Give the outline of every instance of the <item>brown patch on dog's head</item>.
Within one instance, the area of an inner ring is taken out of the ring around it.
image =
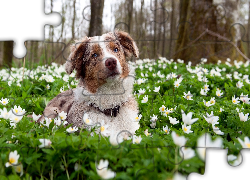
[[[126,33],[122,31],[115,31],[115,34],[112,32],[103,35],[99,37],[86,37],[79,41],[76,41],[76,44],[71,45],[71,53],[65,65],[65,69],[68,74],[71,74],[74,69],[76,70],[76,77],[77,79],[81,78],[82,83],[90,92],[95,93],[99,87],[107,82],[106,79],[113,75],[114,73],[121,78],[127,77],[129,73],[128,62],[125,60],[133,55],[138,57],[139,53],[136,45],[132,38]],[[113,61],[115,60],[117,64],[115,68],[107,67],[108,62],[104,63],[109,59]]]
[[[88,49],[88,45],[89,41],[90,41],[88,37],[86,37],[79,41],[75,41],[75,44],[72,44],[70,48],[71,52],[67,61],[65,64],[65,69],[68,74],[71,74],[75,68],[76,71],[76,78],[79,79],[80,77],[84,78],[85,73],[84,75],[85,68],[84,64],[87,60],[86,58],[89,53]]]
[[[131,57],[132,53],[137,59],[139,56],[139,52],[138,48],[136,44],[129,34],[123,31],[120,31],[116,30],[115,33],[115,37],[116,35],[121,45],[122,46],[126,57]]]

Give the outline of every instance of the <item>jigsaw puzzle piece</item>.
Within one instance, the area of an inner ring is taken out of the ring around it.
[[[6,2],[1,6],[0,11],[1,12],[3,17],[9,17],[7,18],[2,18],[1,20],[1,24],[6,24],[6,21],[12,21],[12,27],[8,27],[5,31],[1,33],[0,39],[6,41],[10,40],[14,40],[15,42],[13,53],[15,57],[22,58],[24,55],[25,57],[26,49],[24,45],[24,42],[29,39],[38,40],[44,40],[44,31],[43,26],[46,24],[53,24],[55,25],[59,23],[59,14],[57,13],[49,14],[45,15],[43,8],[40,7],[44,5],[44,1],[40,0],[39,2],[35,2],[31,0],[26,0],[22,2],[15,0],[9,0],[11,1]],[[15,27],[20,27],[31,28],[31,26],[33,30],[32,33],[28,35],[24,33],[20,37],[20,32],[16,35],[17,34],[13,31],[17,28]],[[15,16],[12,16],[13,12],[14,12],[19,15]],[[26,7],[26,9],[20,8],[18,7]],[[26,4],[26,6],[23,6],[23,4]],[[11,9],[11,11],[8,10]],[[39,21],[36,20],[39,19]],[[14,6],[12,5],[15,4]],[[28,8],[31,7],[33,8]]]

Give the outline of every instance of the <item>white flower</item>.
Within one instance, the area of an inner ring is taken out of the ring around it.
[[[212,110],[210,115],[207,113],[206,112],[207,116],[206,118],[203,114],[203,116],[208,123],[213,124],[219,124],[218,119],[219,121],[219,117],[218,116],[214,116],[213,113],[213,112]]]
[[[142,116],[143,115],[139,114],[140,115],[135,117],[135,122],[139,122],[142,117]]]
[[[48,83],[46,86],[46,89],[50,89],[50,85]]]
[[[197,121],[199,118],[196,118],[192,119],[192,113],[194,112],[190,112],[186,115],[184,111],[182,110],[181,109],[182,115],[182,119],[185,124],[190,125]]]
[[[166,124],[165,128],[163,125],[163,131],[167,134],[169,134],[170,130]]]
[[[220,89],[217,89],[216,94],[218,97],[221,97],[223,94]]]
[[[65,130],[69,133],[73,133],[77,131],[78,129],[78,127],[74,126],[76,127],[71,128],[73,127],[69,127],[68,129]]]
[[[102,135],[107,136],[107,133],[110,133],[110,131],[106,129],[110,126],[108,125],[104,125],[104,120],[102,120],[100,130]]]
[[[60,92],[63,92],[64,91],[64,87],[61,87],[60,90]]]
[[[65,120],[67,117],[67,113],[66,113],[63,111],[58,114],[58,115],[61,120]]]
[[[165,112],[166,107],[163,105],[158,109],[160,110],[161,114]]]
[[[215,103],[215,97],[211,97],[210,102],[211,105],[214,105]]]
[[[240,87],[244,86],[242,82],[238,81],[236,84],[237,88],[242,88]]]
[[[85,113],[83,117],[83,120],[85,124],[90,125],[92,124],[92,120],[90,119],[89,118],[87,113]]]
[[[244,148],[250,148],[250,141],[248,137],[247,136],[243,139],[245,140],[243,141],[239,138],[237,138],[240,143],[243,149]]]
[[[14,152],[10,152],[9,157],[9,161],[4,165],[7,167],[15,165],[17,165],[19,157],[21,156],[19,154],[18,156],[16,149]]]
[[[36,121],[42,116],[39,114],[40,115],[36,115],[33,111],[32,117],[34,121]]]
[[[11,86],[12,82],[13,81],[8,81],[8,85]]]
[[[183,154],[183,159],[185,160],[193,158],[195,156],[195,152],[192,148],[182,147],[180,150],[180,155],[182,156]]]
[[[2,109],[4,110],[0,109],[0,114],[1,112],[0,117],[0,118],[9,119],[9,118],[12,114],[12,110],[11,110],[8,112],[6,108],[4,108]]]
[[[224,135],[224,131],[223,133],[219,128],[214,125],[216,124],[212,124],[213,130],[217,135]]]
[[[204,89],[206,92],[210,90],[209,87],[209,85],[205,84],[204,87]]]
[[[181,147],[184,146],[187,140],[186,139],[184,136],[179,136],[178,133],[177,135],[175,131],[172,131],[171,135],[173,140],[176,145]]]
[[[156,122],[157,118],[158,119],[157,115],[152,114],[154,115],[151,117],[150,115],[151,120],[149,121],[153,122]]]
[[[167,108],[167,111],[166,109],[163,115],[166,117],[171,113],[173,112],[171,110]]]
[[[96,168],[97,173],[101,178],[106,179],[110,179],[115,177],[116,173],[108,169],[108,164],[109,164],[108,160],[105,160],[101,159],[97,167]]]
[[[3,97],[0,101],[0,103],[3,103],[1,104],[5,105],[9,103],[9,99],[5,98],[3,100]]]
[[[109,137],[110,145],[111,143],[114,147],[115,146],[123,142],[123,138],[124,139],[122,135],[118,133],[113,131],[112,131]],[[119,136],[117,135],[119,134]]]
[[[207,133],[204,134],[200,137],[199,138],[197,141],[197,147],[200,147],[196,149],[198,150],[197,151],[200,158],[204,161],[205,159],[206,151],[206,147],[222,147],[223,143],[222,138],[218,137],[216,140],[212,141],[211,139],[211,135]]]
[[[147,128],[144,132],[144,133],[146,136],[150,136],[152,134],[148,132],[148,130]]]
[[[184,96],[183,97],[188,100],[194,100],[192,98],[193,96],[190,92],[189,90],[188,93],[185,93],[184,91]]]
[[[203,101],[205,106],[210,107],[208,106],[212,106],[209,100],[207,103],[204,99]]]
[[[222,109],[221,107],[219,111],[220,112],[224,111],[223,107]]]
[[[148,95],[144,96],[142,101],[140,102],[143,103],[147,103],[148,99]]]
[[[200,94],[206,96],[207,95],[207,91],[204,91],[206,90],[201,88]]]
[[[16,123],[20,122],[20,120],[24,117],[20,115],[11,114],[9,118],[12,122],[16,124]]]
[[[237,104],[241,101],[237,101],[240,99],[239,98],[235,98],[235,94],[232,98],[232,102],[235,104]]]
[[[138,145],[140,143],[142,139],[141,136],[138,137],[134,135],[133,138],[133,144],[137,143]]]
[[[248,98],[248,95],[243,95],[243,93],[241,93],[240,98],[239,100],[243,102],[244,103],[249,104],[249,100],[250,98]]]
[[[21,174],[20,175],[21,177],[23,174],[23,166],[24,165],[21,164],[13,166],[16,172]]]
[[[249,113],[248,113],[244,115],[243,112],[241,112],[239,113],[240,121],[243,121],[244,122],[248,120],[248,117]]]
[[[141,89],[141,88],[137,91],[139,91],[138,95],[141,95],[145,93],[147,91],[145,89]]]
[[[77,163],[75,163],[74,168],[75,171],[77,171],[81,169],[81,165]]]
[[[182,128],[185,134],[186,133],[188,134],[194,131],[191,131],[191,125],[187,126],[184,122],[184,125],[182,125]]]
[[[18,108],[15,104],[14,109],[12,109],[12,113],[16,115],[24,115],[26,111],[24,110],[26,109],[22,109],[19,105]]]
[[[180,82],[177,80],[175,81],[174,82],[174,87],[178,88],[180,86]]]
[[[179,120],[178,122],[176,118],[173,118],[169,116],[170,123],[174,125],[175,124],[179,123]]]
[[[159,92],[160,88],[160,85],[159,87],[154,87],[156,88],[152,91],[156,92]]]
[[[39,140],[41,144],[40,146],[39,144],[39,148],[50,147],[50,145],[53,143],[48,139],[39,139]]]

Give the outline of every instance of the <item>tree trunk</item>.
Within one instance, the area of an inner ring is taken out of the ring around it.
[[[171,21],[170,32],[170,36],[169,51],[169,57],[172,57],[174,44],[175,40],[173,39],[175,39],[176,23],[176,15],[175,17],[176,11],[176,0],[172,0],[172,6]]]
[[[75,6],[76,2],[76,0],[74,0],[73,3],[73,14],[72,25],[71,30],[72,28],[72,39],[76,38],[75,37],[75,22],[76,10]]]
[[[166,57],[166,51],[165,47],[166,39],[165,40],[166,36],[165,38],[166,34],[166,23],[168,22],[164,22],[163,24],[163,32],[162,36],[163,34],[162,39],[162,55],[161,53],[162,57]],[[162,16],[164,21],[166,20],[166,10],[165,12],[166,6],[166,1],[164,0],[162,2],[162,9],[163,7]]]
[[[94,36],[98,36],[102,35],[102,22],[103,12],[104,4],[104,0],[90,0],[91,6],[91,16],[89,30],[89,35],[87,36],[91,37]]]
[[[248,19],[248,58],[250,58],[250,0],[249,2],[249,6]]]
[[[130,34],[132,31],[133,16],[133,0],[129,0],[128,3],[128,20],[129,30],[128,28]]]
[[[157,6],[157,0],[155,0],[154,9],[154,24],[153,22],[154,26],[154,45],[153,54],[154,58],[157,58],[157,54],[156,56],[157,51],[156,38],[157,32],[156,34],[157,30],[157,22],[156,24],[157,20],[157,10],[156,12]]]
[[[3,64],[4,66],[8,66],[10,69],[12,66],[13,50],[13,41],[4,41],[3,54]]]

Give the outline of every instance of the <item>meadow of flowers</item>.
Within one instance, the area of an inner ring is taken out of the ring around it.
[[[20,68],[2,69],[0,74],[0,179],[27,179],[31,177],[35,179],[107,179],[111,178],[122,179],[185,179],[190,173],[195,172],[203,174],[205,169],[206,148],[210,147],[223,148],[228,148],[228,160],[231,165],[236,166],[242,161],[239,153],[242,148],[250,148],[249,100],[248,95],[250,90],[249,69],[249,63],[238,62],[227,59],[223,64],[219,59],[217,64],[205,64],[207,59],[201,59],[201,63],[194,66],[189,61],[186,65],[183,60],[178,59],[176,63],[163,57],[156,60],[145,59],[129,63],[136,68],[134,93],[139,105],[140,112],[134,120],[140,122],[140,128],[134,136],[125,138],[109,136],[105,138],[107,125],[102,124],[93,128],[89,131],[81,128],[73,127],[65,121],[67,113],[61,111],[56,119],[47,118],[42,124],[36,122],[42,113],[47,103],[60,92],[77,87],[73,72],[70,76],[65,73],[63,66],[54,63],[50,66],[39,66],[32,70]],[[86,113],[82,119],[87,125],[91,120]]]

